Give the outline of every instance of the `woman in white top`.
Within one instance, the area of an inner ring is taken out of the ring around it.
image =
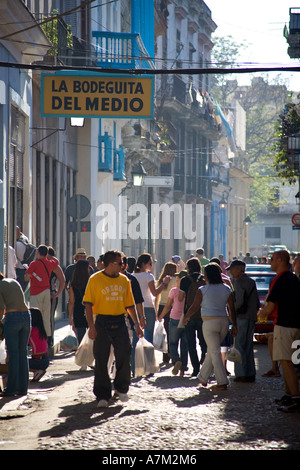
[[[234,337],[237,333],[236,322],[236,314],[234,306],[234,298],[233,293],[229,286],[223,283],[219,267],[213,264],[207,264],[204,269],[204,275],[207,284],[199,288],[196,295],[195,300],[185,316],[184,322],[186,325],[191,316],[201,307],[201,314],[203,321],[203,332],[204,338],[207,344],[207,353],[204,362],[198,375],[198,379],[203,386],[206,386],[213,369],[217,383],[212,389],[219,390],[226,390],[228,383],[227,374],[222,361],[220,346],[228,331],[229,323],[229,319],[227,309],[228,308],[232,326],[231,332]]]
[[[144,331],[144,336],[146,340],[153,344],[153,335],[156,318],[157,317],[154,302],[154,298],[161,293],[163,289],[166,289],[170,280],[170,276],[166,276],[158,287],[155,286],[155,278],[151,272],[152,268],[152,259],[151,255],[147,253],[143,253],[138,257],[133,275],[138,279],[144,300],[144,311],[146,319],[146,325]]]

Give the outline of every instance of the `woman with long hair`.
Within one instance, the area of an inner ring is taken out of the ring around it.
[[[166,289],[170,281],[170,276],[165,276],[157,287],[155,285],[155,278],[151,272],[152,268],[152,256],[146,252],[138,256],[134,272],[133,274],[137,279],[140,285],[144,301],[144,311],[146,319],[146,325],[144,331],[144,336],[146,340],[153,344],[153,335],[155,323],[157,315],[153,298],[158,296],[164,289]]]
[[[221,276],[221,272],[218,266],[212,263],[205,266],[204,271],[204,276],[207,284],[198,289],[194,302],[185,315],[184,324],[187,324],[191,316],[201,307],[201,314],[203,321],[203,333],[207,346],[207,351],[204,362],[198,375],[198,379],[203,386],[206,386],[213,369],[217,383],[211,388],[215,390],[225,390],[229,382],[225,368],[222,360],[220,346],[228,331],[230,321],[229,316],[232,324],[231,332],[235,337],[237,333],[236,320],[236,314],[234,304],[234,294],[228,285],[224,284]]]
[[[82,302],[88,280],[90,276],[89,262],[86,260],[79,260],[75,263],[75,267],[70,285],[69,296],[69,323],[72,327],[76,335],[78,343],[79,345],[82,340],[88,327],[88,326],[85,314],[85,307]]]
[[[48,346],[47,339],[47,335],[44,326],[42,315],[39,309],[35,308],[30,308],[32,322],[31,335],[30,333],[29,344],[32,349],[32,356],[29,360],[29,370],[34,373],[32,381],[35,382],[40,380],[40,379],[45,373],[49,365]]]
[[[172,262],[167,262],[164,266],[158,279],[157,283],[158,287],[162,282],[166,275],[170,276],[170,281],[166,289],[162,290],[162,291],[155,299],[155,303],[157,313],[158,311],[158,316],[161,314],[168,301],[169,293],[172,288],[177,286],[177,279],[175,276],[177,269],[177,265]],[[168,353],[163,353],[163,362],[168,363],[170,359],[169,333],[170,311],[163,316],[164,322],[164,327],[167,334],[168,346]]]

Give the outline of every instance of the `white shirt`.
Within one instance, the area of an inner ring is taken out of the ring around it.
[[[154,308],[154,302],[153,297],[150,290],[149,285],[150,282],[153,281],[155,282],[155,279],[152,273],[148,272],[140,272],[138,273],[133,273],[133,274],[139,282],[142,293],[144,300],[144,307],[149,308]]]

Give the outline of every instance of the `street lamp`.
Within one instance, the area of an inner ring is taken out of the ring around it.
[[[71,117],[70,119],[70,123],[72,127],[83,127],[84,125],[84,118],[78,117]]]
[[[143,186],[144,178],[147,174],[142,164],[141,160],[139,160],[139,163],[133,167],[132,172],[132,176],[133,186]]]
[[[244,220],[244,224],[248,225],[248,224],[252,222],[249,216],[249,214]]]
[[[219,202],[219,206],[220,210],[222,209],[226,209],[227,207],[227,203],[224,197],[224,195],[223,195],[221,200]]]

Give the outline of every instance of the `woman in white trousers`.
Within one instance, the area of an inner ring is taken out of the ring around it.
[[[207,284],[198,289],[194,302],[185,315],[184,323],[187,324],[192,315],[201,307],[201,314],[203,321],[203,333],[207,346],[207,353],[205,359],[198,376],[201,385],[206,386],[213,369],[217,383],[211,388],[215,390],[226,390],[228,383],[227,374],[223,364],[220,345],[226,336],[230,322],[232,326],[231,332],[234,337],[237,333],[236,320],[236,315],[234,305],[234,296],[232,291],[229,286],[223,283],[220,268],[216,263],[210,263],[204,267],[204,276]]]

